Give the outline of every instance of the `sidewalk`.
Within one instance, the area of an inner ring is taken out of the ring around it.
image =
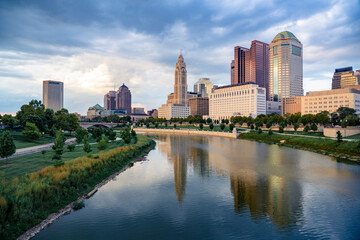
[[[21,156],[35,153],[39,152],[43,150],[47,150],[52,149],[52,147],[54,143],[47,143],[49,144],[45,144],[31,147],[18,149],[16,150],[15,154],[9,157],[8,158],[8,159]],[[70,138],[65,141],[65,145],[75,143],[76,139],[77,138]],[[5,160],[4,158],[0,158],[0,160]]]

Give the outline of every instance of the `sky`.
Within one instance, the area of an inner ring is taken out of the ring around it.
[[[303,43],[303,62],[304,92],[331,89],[331,79],[335,68],[351,66],[355,69],[360,69],[360,0],[309,0],[295,1],[273,0],[221,0],[125,0],[119,1],[101,0],[87,0],[67,1],[61,0],[34,1],[0,0],[0,113],[16,113],[22,105],[33,99],[42,100],[42,81],[51,79],[64,82],[64,107],[71,112],[86,114],[88,108],[98,103],[102,106],[104,95],[110,90],[118,89],[123,83],[131,90],[133,107],[143,107],[147,110],[157,108],[166,102],[167,95],[173,91],[175,65],[181,48],[187,66],[188,78],[188,90],[192,90],[195,82],[202,77],[209,77],[213,83],[221,86],[230,84],[230,64],[234,54],[234,46],[240,46],[249,48],[252,40],[259,40],[269,44],[278,32],[287,30],[293,33]]]

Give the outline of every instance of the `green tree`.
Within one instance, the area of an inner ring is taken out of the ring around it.
[[[112,129],[109,134],[108,138],[110,138],[108,139],[112,141],[116,140],[116,132],[112,131],[114,130]]]
[[[355,110],[352,108],[345,107],[341,107],[337,109],[337,113],[339,114],[339,118],[342,120],[346,118],[347,116],[356,115],[356,110]]]
[[[56,138],[53,146],[52,147],[53,151],[54,150],[56,157],[55,159],[60,160],[63,153],[63,149],[65,144],[65,140],[66,140],[64,135],[62,131],[63,130],[58,130],[56,134]],[[58,157],[60,158],[57,158]]]
[[[8,157],[12,155],[16,152],[16,147],[14,143],[13,139],[9,131],[4,131],[1,137],[0,138],[0,157],[6,159],[5,163],[8,164]]]
[[[75,114],[69,114],[68,110],[63,108],[55,113],[55,122],[54,127],[57,129],[63,129],[63,130],[72,132],[76,130],[76,129],[80,127],[78,120]]]
[[[99,150],[105,150],[106,149],[108,144],[105,138],[102,138],[98,143],[97,147],[98,147]]]
[[[173,128],[176,129],[177,125],[175,124],[174,123]]]
[[[284,129],[282,125],[280,125],[279,128],[279,133],[284,133]]]
[[[309,132],[310,128],[308,125],[306,125],[303,130],[305,132]]]
[[[262,129],[260,128],[258,128],[258,134],[261,134],[262,133]]]
[[[220,129],[223,130],[224,130],[225,126],[225,124],[223,123],[220,124]]]
[[[273,131],[270,129],[269,128],[268,135],[273,135]]]
[[[13,129],[17,124],[17,119],[10,115],[6,114],[2,117],[1,121],[2,123],[2,124],[7,126],[11,129]]]
[[[232,132],[235,126],[232,122],[229,126],[230,132]]]
[[[80,127],[76,129],[75,133],[75,137],[78,144],[80,144],[81,143],[83,139],[86,134],[86,130]]]
[[[203,128],[203,124],[201,122],[199,126],[202,131]]]
[[[121,134],[122,139],[123,139],[126,144],[129,144],[131,140],[130,129],[128,128],[124,128]]]
[[[342,137],[343,139],[341,132],[339,131],[336,132],[337,136],[337,142],[342,142]]]
[[[44,117],[45,113],[45,108],[41,101],[37,100],[32,100],[28,103],[30,104],[25,104],[21,106],[20,111],[17,112],[16,117],[19,121],[20,125],[21,125],[24,127],[26,126],[26,122],[30,121],[31,122],[35,120],[34,116],[37,117],[41,118],[41,122]],[[42,128],[40,126],[36,126],[39,128],[39,127]],[[36,121],[39,121],[37,118]],[[37,123],[33,122],[34,123],[36,124]],[[34,119],[29,119],[32,118]]]
[[[207,125],[208,124],[212,123],[212,119],[211,118],[207,118],[206,123],[207,121]]]
[[[27,122],[25,127],[22,133],[25,137],[31,140],[35,140],[40,138],[41,134],[35,124],[30,122]]]
[[[151,127],[150,126],[149,122],[147,122],[146,125],[147,128]]]
[[[156,121],[155,126],[155,128],[158,128],[159,125]]]
[[[293,127],[295,132],[296,132],[300,125],[299,123],[295,122],[294,124],[293,122]]]
[[[209,127],[212,131],[214,129],[214,125],[215,124],[211,123],[210,122]]]
[[[270,129],[272,127],[273,123],[273,121],[271,120],[266,123],[266,128]]]
[[[88,137],[89,136],[85,135],[83,141],[84,141],[84,145],[83,148],[84,152],[89,153],[92,151],[91,146],[88,141]]]
[[[316,124],[314,123],[312,123],[311,128],[312,132],[313,130],[314,132],[318,130],[318,128]]]
[[[73,152],[75,148],[75,144],[69,144],[68,146],[67,144],[67,149],[71,152]]]
[[[96,140],[100,140],[103,132],[101,127],[95,127],[97,128],[93,128],[91,134],[92,134],[92,138]]]

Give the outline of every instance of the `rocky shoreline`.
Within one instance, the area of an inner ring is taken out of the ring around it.
[[[27,240],[32,238],[42,230],[46,227],[54,222],[55,220],[64,215],[70,213],[73,208],[74,203],[83,201],[84,200],[94,195],[98,190],[100,188],[112,180],[121,173],[132,167],[134,162],[146,161],[146,155],[153,149],[150,149],[144,153],[127,164],[124,168],[117,172],[111,175],[96,185],[95,186],[89,193],[81,195],[78,199],[70,203],[63,208],[58,211],[59,212],[52,213],[45,219],[40,223],[31,228],[18,237],[17,240]]]

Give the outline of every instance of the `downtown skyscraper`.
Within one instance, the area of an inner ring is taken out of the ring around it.
[[[293,33],[286,31],[277,34],[270,44],[269,59],[269,97],[271,101],[276,101],[281,102],[281,98],[286,98],[294,96],[303,96],[303,46]]]
[[[269,44],[256,40],[252,41],[250,49],[242,47],[236,46],[234,49],[234,59],[231,64],[231,85],[242,84],[248,82],[252,82],[264,88],[268,91],[268,79],[269,53]]]
[[[43,81],[43,103],[46,109],[48,108],[53,110],[55,112],[62,109],[63,108],[64,96],[64,83],[59,81],[45,80],[47,81]]]

